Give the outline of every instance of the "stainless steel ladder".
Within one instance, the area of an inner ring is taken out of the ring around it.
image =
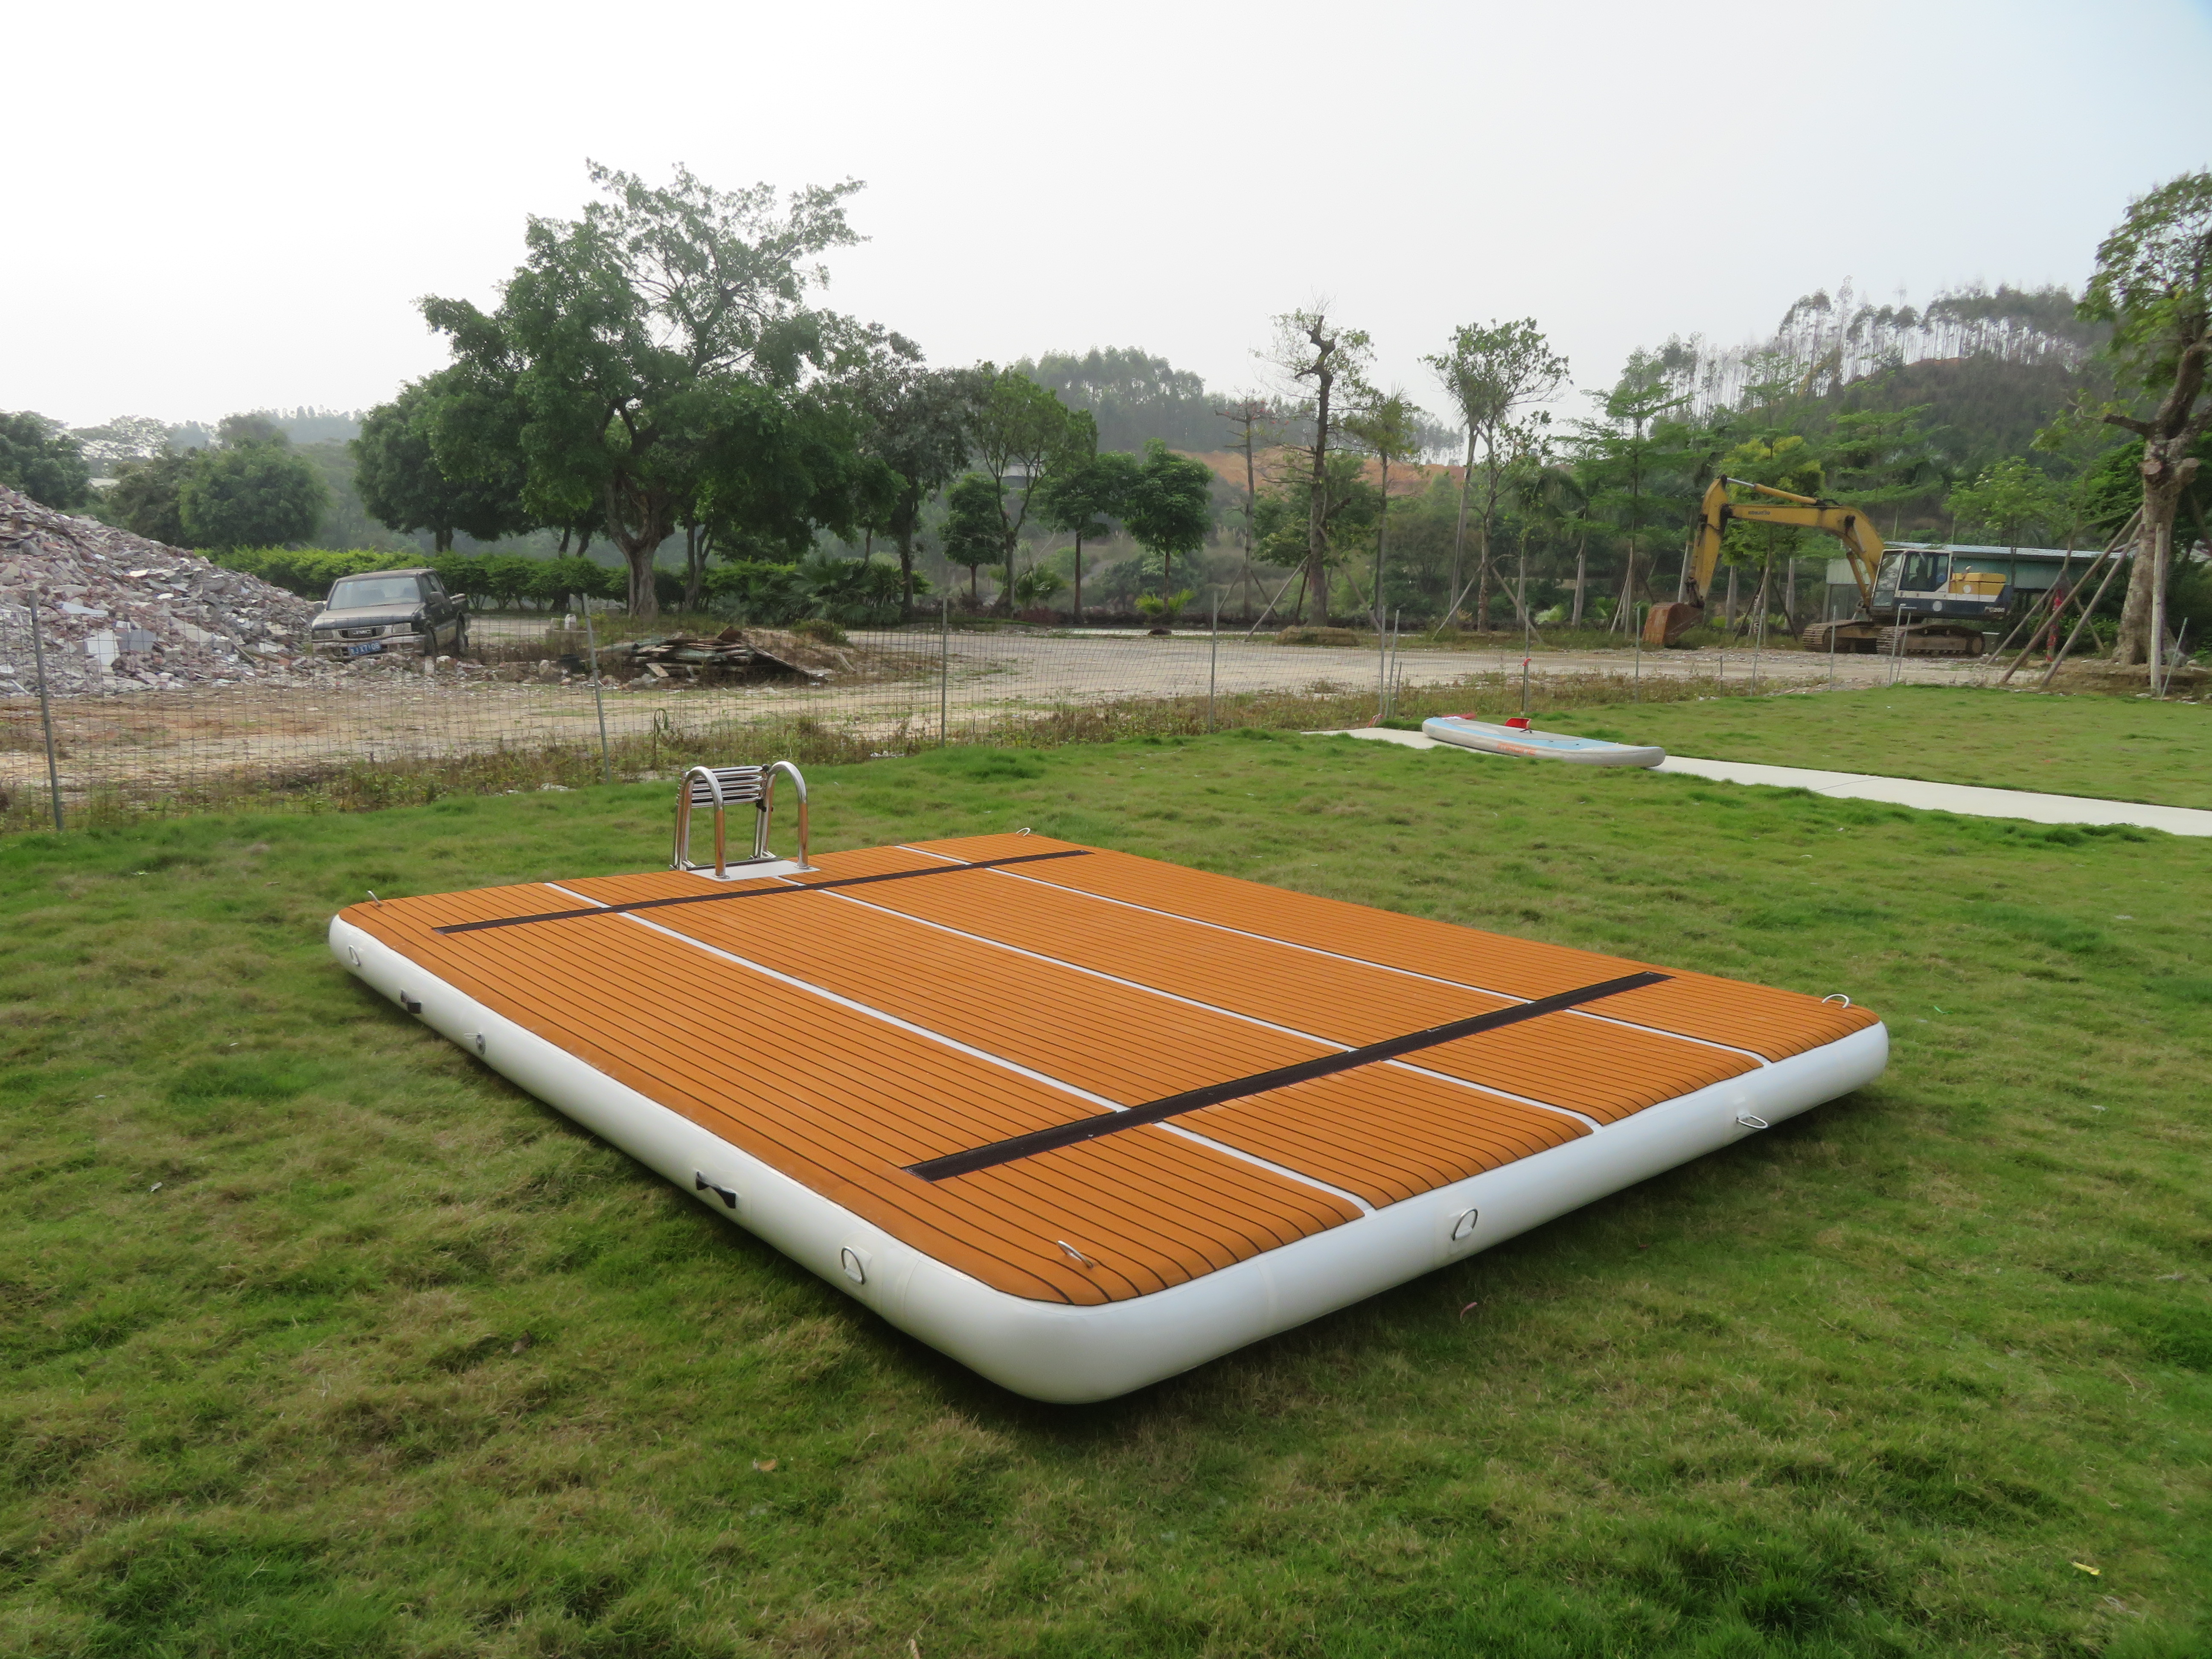
[[[672,869],[703,872],[711,870],[716,878],[726,878],[731,869],[778,861],[769,848],[777,776],[787,775],[796,796],[799,871],[809,870],[807,792],[804,777],[793,763],[780,760],[767,766],[693,767],[684,775],[677,801]],[[756,811],[751,854],[733,865],[727,854],[726,813],[729,806],[750,803]],[[711,806],[714,818],[714,856],[711,865],[693,860],[690,847],[694,810]]]

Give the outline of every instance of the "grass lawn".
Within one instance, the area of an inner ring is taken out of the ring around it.
[[[1351,899],[1861,1000],[1890,1020],[1895,1059],[1881,1084],[1441,1273],[1117,1403],[1069,1409],[1013,1399],[924,1348],[490,1073],[341,972],[319,941],[329,913],[357,896],[651,867],[665,854],[667,785],[465,799],[362,816],[210,817],[0,843],[0,1652],[39,1656],[591,1655],[1125,1656],[2203,1655],[2212,1642],[2212,844],[2133,830],[2046,830],[1662,776],[1500,765],[1352,740],[1231,734],[1043,752],[957,750],[816,772],[815,824],[824,848],[1029,826]],[[1831,720],[1820,764],[1858,763],[1851,701],[1706,705],[1733,738],[1683,748],[1772,758],[1790,720]],[[2094,735],[2072,701],[2004,704],[2008,745]],[[2136,731],[2203,716],[2117,705]]]
[[[2097,696],[2055,696],[1904,684],[1887,688],[1732,700],[1722,704],[1681,702],[1579,710],[1545,720],[1556,729],[1661,744],[1686,756],[1911,777],[1930,781],[2212,809],[2212,707]]]

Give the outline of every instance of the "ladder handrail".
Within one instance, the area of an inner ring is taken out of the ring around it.
[[[688,872],[704,869],[690,856],[693,805],[711,804],[714,812],[714,874],[718,880],[729,875],[726,813],[730,805],[750,801],[755,805],[756,820],[751,854],[742,864],[775,862],[769,847],[777,775],[788,775],[797,795],[799,850],[798,870],[811,870],[806,784],[797,766],[787,760],[768,765],[718,768],[699,765],[687,769],[679,784],[670,867]]]
[[[797,830],[799,847],[798,869],[802,872],[813,869],[809,858],[809,828],[806,785],[802,774],[793,763],[780,759],[765,769],[757,809],[755,859],[765,860],[770,857],[768,842],[773,810],[775,783],[779,774],[789,776],[796,794]]]

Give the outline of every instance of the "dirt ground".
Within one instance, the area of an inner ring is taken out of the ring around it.
[[[926,631],[854,635],[854,671],[818,686],[798,683],[603,689],[600,700],[610,738],[686,736],[804,714],[860,736],[952,728],[1023,711],[1152,698],[1330,690],[1375,687],[1382,664],[1364,649],[1283,646],[1268,638],[1089,635],[1078,636],[955,630],[947,641]],[[345,766],[596,744],[601,712],[589,685],[459,682],[450,675],[362,671],[307,685],[232,686],[56,700],[52,712],[64,795],[185,788],[222,774],[256,773],[276,783]],[[1606,651],[1538,653],[1528,663],[1532,684],[1553,676],[1604,673],[1660,680],[1717,677],[1728,684],[1865,685],[1899,678],[1917,683],[1978,684],[1992,673],[1990,661],[1819,656],[1796,651]],[[1506,648],[1402,648],[1393,666],[1401,686],[1444,686],[1472,675],[1520,672],[1520,653]],[[46,757],[36,699],[0,700],[0,791],[43,790]],[[500,618],[481,619],[479,639],[501,637]]]

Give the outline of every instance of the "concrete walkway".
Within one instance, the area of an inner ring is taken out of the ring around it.
[[[1671,756],[1655,770],[1742,784],[1802,788],[1831,798],[1863,799],[1967,816],[2016,819],[2052,824],[2128,824],[2184,836],[2212,836],[2212,811],[2184,808],[1765,764]],[[1441,743],[1416,732],[1380,728],[1314,734],[1339,735],[1391,742],[1415,748],[1449,748],[1476,758],[1507,758]]]

